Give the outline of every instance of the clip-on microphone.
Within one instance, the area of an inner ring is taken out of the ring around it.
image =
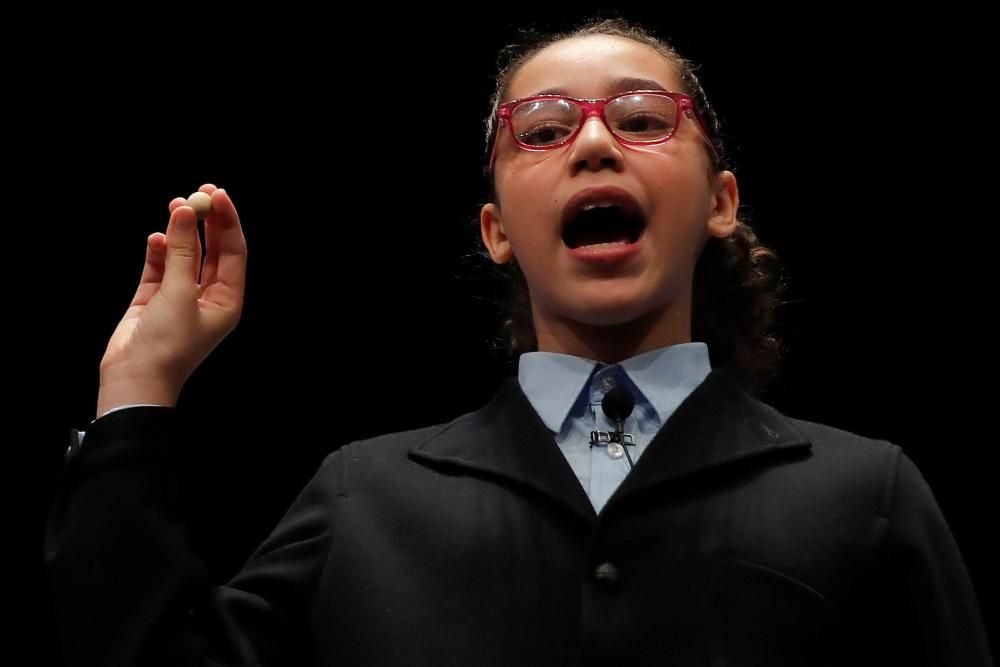
[[[631,434],[624,433],[624,422],[634,409],[635,400],[631,392],[617,385],[604,395],[601,405],[605,414],[616,426],[617,430],[611,433],[596,431],[591,432],[590,446],[602,442],[615,442],[621,445],[628,459],[630,470],[633,466],[633,462],[628,452],[626,445],[635,445],[634,438]]]

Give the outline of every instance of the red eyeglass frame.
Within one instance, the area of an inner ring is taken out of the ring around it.
[[[666,142],[676,134],[679,122],[665,138],[652,141],[636,141],[624,139],[613,131],[604,115],[604,109],[612,100],[628,95],[641,94],[652,94],[669,97],[677,104],[679,114],[694,119],[699,131],[711,150],[717,162],[721,158],[707,131],[691,97],[684,93],[660,90],[635,90],[623,92],[604,99],[582,99],[561,95],[539,95],[508,101],[498,108],[497,116],[499,126],[493,140],[489,168],[488,172],[493,172],[501,128],[505,125],[510,128],[511,135],[517,145],[526,150],[543,151],[562,147],[574,140],[590,116],[598,115],[609,131],[620,143],[628,145],[654,145]],[[514,132],[510,117],[514,108],[520,104],[543,99],[556,99],[567,100],[577,105],[582,111],[580,122],[574,132],[559,143],[542,147],[525,144],[519,140]]]

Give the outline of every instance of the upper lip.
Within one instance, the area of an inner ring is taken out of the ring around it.
[[[562,223],[563,229],[587,203],[613,202],[621,206],[625,214],[631,217],[636,217],[645,220],[645,216],[642,208],[637,199],[625,189],[615,186],[598,186],[583,189],[575,193],[569,200],[563,210]]]

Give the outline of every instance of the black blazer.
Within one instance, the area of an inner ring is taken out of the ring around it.
[[[992,664],[978,604],[959,550],[923,476],[898,445],[784,415],[745,393],[731,376],[716,368],[672,414],[600,514],[596,514],[581,485],[513,376],[506,379],[488,405],[444,424],[353,442],[330,454],[276,527],[231,582],[211,587],[204,564],[185,539],[183,468],[192,462],[175,408],[137,407],[111,413],[90,424],[84,447],[71,455],[49,518],[45,557],[61,645],[71,665],[324,665],[489,666],[634,665],[723,666],[920,665],[976,667]]]

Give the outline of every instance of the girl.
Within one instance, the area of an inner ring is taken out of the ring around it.
[[[185,538],[179,471],[189,459],[175,402],[185,380],[240,319],[247,253],[235,205],[224,191],[205,184],[214,209],[207,219],[204,273],[193,210],[174,199],[167,233],[151,235],[141,285],[102,360],[98,418],[73,447],[50,522],[46,557],[63,646],[72,663],[101,664],[595,665],[600,664],[757,665],[895,664],[988,666],[990,659],[973,589],[955,542],[921,473],[897,445],[784,415],[755,397],[781,349],[769,329],[778,293],[777,259],[738,218],[739,192],[725,158],[717,121],[688,61],[638,26],[611,19],[528,43],[501,69],[487,129],[490,196],[478,219],[484,252],[513,279],[506,338],[519,366],[485,407],[442,424],[351,443],[331,453],[274,530],[230,583],[212,587]]]

